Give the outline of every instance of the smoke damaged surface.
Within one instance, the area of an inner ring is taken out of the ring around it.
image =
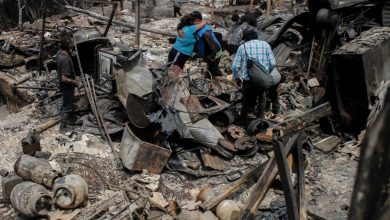
[[[112,219],[126,219],[130,214],[138,219],[151,219],[155,216],[167,219],[177,217],[173,210],[183,209],[200,214],[198,210],[200,193],[222,191],[245,175],[249,171],[268,161],[272,156],[272,143],[260,138],[267,138],[268,132],[250,140],[257,139],[255,145],[247,147],[257,151],[239,154],[225,149],[238,150],[229,145],[219,146],[211,149],[198,143],[173,136],[165,140],[160,139],[162,130],[142,130],[138,133],[153,133],[153,145],[165,146],[168,141],[173,152],[161,174],[154,174],[147,171],[128,171],[116,163],[114,154],[120,154],[121,134],[112,135],[113,141],[112,146],[99,134],[90,134],[77,127],[71,132],[60,134],[57,125],[40,134],[42,151],[52,154],[46,158],[54,169],[64,175],[77,174],[86,180],[90,194],[86,204],[73,212],[77,219],[91,218]],[[359,144],[347,137],[339,137],[339,141],[330,147],[326,153],[319,150],[321,146],[306,146],[304,150],[305,160],[305,201],[309,211],[326,219],[346,219],[349,207],[359,154]],[[290,29],[284,37],[291,40],[275,49],[281,64],[286,66],[279,68],[285,80],[280,84],[282,114],[278,117],[269,110],[266,115],[266,125],[278,123],[305,114],[318,105],[322,96],[314,92],[322,89],[314,77],[307,81],[298,79],[306,65],[300,63],[301,47],[302,35]],[[0,123],[0,169],[4,169],[12,172],[14,163],[23,152],[20,141],[33,129],[57,113],[61,103],[60,96],[51,93],[47,95],[56,97],[47,101],[42,101],[39,96],[47,97],[46,94],[34,93],[31,103],[19,112],[8,115]],[[223,75],[212,80],[204,77],[206,65],[201,59],[194,58],[187,62],[184,70],[191,75],[183,78],[189,82],[188,93],[214,95],[224,95],[231,108],[218,117],[221,126],[209,123],[230,142],[235,142],[239,135],[247,136],[247,125],[234,122],[234,126],[242,128],[240,134],[229,135],[229,126],[223,126],[224,119],[231,124],[234,120],[235,103],[240,101],[242,96],[232,79],[230,66],[234,56],[224,50],[220,65]],[[165,64],[171,45],[166,37],[156,34],[142,33],[141,42],[143,51],[139,68],[159,68]],[[73,30],[94,27],[103,32],[105,28],[105,23],[85,15],[72,14],[70,18],[49,18],[49,28],[46,38],[49,42],[58,41],[55,25],[64,26]],[[287,217],[280,177],[276,177],[259,209],[258,216]],[[143,27],[175,33],[179,18],[171,18],[172,7],[165,0],[157,3],[155,16],[143,19]],[[133,29],[114,25],[109,29],[108,37],[113,50],[130,53],[135,47]],[[256,179],[249,184],[228,196],[240,210],[243,210],[255,188]],[[303,127],[313,143],[319,143],[331,136],[319,128],[319,121],[315,120],[314,125]],[[7,219],[23,219],[14,209],[5,202],[0,204],[0,217]],[[185,3],[182,9],[182,14],[197,10],[204,11],[207,15],[212,11],[209,7],[191,3]],[[80,89],[77,106],[85,112],[91,112],[84,90]],[[110,80],[105,79],[96,92],[97,96],[107,98],[111,88],[105,84]],[[47,81],[46,87],[55,88],[56,74],[53,70],[48,77],[39,81]],[[114,19],[132,22],[132,12],[119,12]],[[89,7],[88,10],[107,15],[112,7]],[[277,31],[282,21],[276,17],[277,24],[268,26],[273,31]],[[228,32],[228,21],[219,27],[224,33]],[[202,108],[213,107],[209,99],[205,99]],[[12,41],[17,47],[22,47],[17,43],[30,41],[20,39]],[[64,214],[63,210],[57,209],[48,215]],[[152,72],[157,75],[165,72],[159,69]],[[125,8],[131,8],[130,1],[125,1]],[[14,67],[10,73],[21,75]],[[206,196],[218,196],[219,194],[205,193]],[[30,74],[37,71],[22,69]],[[145,96],[142,100],[147,102],[150,96]],[[89,114],[90,120],[96,120],[93,115]],[[234,159],[225,159],[232,154]],[[262,129],[254,125],[253,130]],[[10,37],[14,32],[6,34]],[[37,103],[45,103],[43,107]],[[113,120],[111,116],[105,120]],[[36,85],[31,82],[26,85]],[[138,130],[132,127],[134,133]],[[226,153],[221,156],[218,152]]]

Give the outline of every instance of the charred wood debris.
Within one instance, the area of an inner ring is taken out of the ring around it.
[[[177,67],[166,67],[165,59],[170,46],[168,39],[174,36],[177,20],[170,18],[158,19],[149,13],[159,1],[144,1],[141,28],[141,49],[134,44],[136,24],[129,10],[121,8],[123,2],[83,1],[67,1],[69,6],[54,0],[39,7],[28,1],[0,1],[2,16],[0,43],[0,95],[11,111],[27,112],[33,123],[18,141],[19,149],[12,166],[1,167],[2,196],[0,210],[1,218],[12,219],[40,218],[45,219],[289,219],[329,219],[317,214],[315,209],[308,209],[306,205],[317,202],[308,199],[305,189],[314,183],[310,166],[316,167],[313,155],[342,154],[341,146],[362,146],[364,159],[359,166],[359,172],[368,172],[377,182],[358,175],[350,210],[346,204],[344,219],[351,210],[350,219],[370,219],[370,210],[375,210],[376,219],[386,219],[385,207],[389,173],[385,165],[369,166],[382,158],[387,163],[389,155],[386,145],[388,113],[387,93],[390,65],[390,31],[388,17],[390,1],[351,1],[345,6],[338,1],[293,1],[272,1],[273,8],[267,7],[266,1],[254,1],[253,10],[258,14],[256,30],[260,39],[268,42],[273,49],[282,80],[279,89],[282,115],[274,115],[269,111],[264,119],[256,118],[256,109],[250,123],[244,124],[237,120],[242,105],[240,88],[232,81],[230,66],[235,52],[240,44],[243,29],[250,24],[241,21],[233,22],[229,19],[234,13],[243,14],[247,8],[231,5],[236,3],[253,4],[249,1],[227,1],[225,6],[210,9],[213,1],[201,1],[206,11],[212,10],[215,30],[221,33],[224,52],[220,65],[224,76],[212,77],[203,63],[195,56],[183,70]],[[58,48],[59,38],[65,34],[74,38],[75,48],[72,58],[83,86],[77,89],[77,114],[83,118],[83,125],[64,135],[56,135],[61,96],[58,90],[54,58]],[[280,197],[263,204],[272,187]],[[23,14],[27,21],[20,25],[18,8],[25,7]],[[50,135],[56,136],[56,142],[43,141]],[[384,154],[369,154],[371,148]],[[386,175],[379,177],[376,168]],[[224,5],[225,1],[217,1],[218,5]]]

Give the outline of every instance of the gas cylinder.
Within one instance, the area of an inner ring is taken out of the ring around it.
[[[44,187],[35,183],[29,181],[20,183],[14,187],[11,193],[11,203],[14,208],[18,211],[29,217],[43,216],[47,216],[51,210],[52,206],[52,199],[47,189]]]
[[[55,181],[53,188],[54,195],[54,199],[56,206],[64,209],[68,209],[75,208],[81,205],[85,202],[88,197],[88,186],[85,180],[81,176],[71,174],[60,178]]]
[[[53,170],[51,166],[47,161],[43,159],[39,159],[28,155],[21,155],[14,165],[14,169],[17,174],[25,180],[34,182],[40,184],[49,188],[53,188],[54,180],[59,176]]]

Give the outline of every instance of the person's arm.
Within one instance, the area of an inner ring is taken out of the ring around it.
[[[201,29],[206,26],[206,25],[211,23],[211,21],[209,20],[203,20],[202,22],[196,25],[196,31],[200,30]]]
[[[268,63],[268,67],[269,73],[271,73],[275,67],[276,61],[274,56],[273,53],[272,49],[268,43],[266,43],[267,51]]]
[[[233,61],[231,68],[232,68],[233,76],[233,77],[236,81],[240,79],[239,76],[239,71],[241,70],[242,62],[242,49],[241,45],[238,49]]]
[[[68,78],[66,75],[62,74],[61,75],[61,81],[66,84],[73,85],[77,86],[78,85],[78,81]]]

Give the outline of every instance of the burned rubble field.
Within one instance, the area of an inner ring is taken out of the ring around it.
[[[182,71],[178,66],[167,67],[166,62],[171,46],[169,39],[175,37],[179,18],[172,18],[171,2],[165,0],[154,4],[142,4],[140,48],[136,43],[135,18],[131,1],[125,1],[123,11],[110,4],[62,5],[61,12],[23,24],[23,30],[15,27],[2,31],[0,37],[0,108],[8,110],[0,113],[0,164],[1,176],[0,219],[7,219],[268,219],[287,219],[297,211],[300,219],[348,219],[367,120],[374,119],[380,108],[372,102],[381,99],[381,80],[388,79],[381,75],[389,65],[385,58],[390,44],[390,29],[370,17],[372,12],[365,7],[355,7],[348,10],[332,30],[328,27],[316,34],[309,27],[310,14],[305,3],[292,8],[277,1],[273,15],[267,15],[264,6],[253,6],[264,14],[258,17],[256,30],[260,39],[268,42],[272,47],[282,79],[278,88],[281,114],[272,114],[268,98],[265,119],[257,118],[257,109],[250,113],[250,122],[242,122],[239,118],[243,95],[232,77],[231,65],[241,40],[242,32],[249,24],[245,22],[231,22],[233,13],[244,14],[250,1],[238,6],[224,5],[224,1],[215,1],[216,9],[206,1],[183,3],[182,14],[197,10],[214,19],[213,29],[222,35],[223,54],[219,66],[223,75],[212,78],[203,59],[192,57]],[[82,125],[66,133],[59,133],[59,111],[61,104],[61,95],[57,88],[58,79],[54,60],[60,37],[66,34],[73,35],[75,47],[72,57],[81,86],[76,89],[76,115],[82,118]],[[348,68],[354,69],[359,76],[352,80],[355,85],[348,84]],[[366,75],[369,71],[368,63],[376,68],[375,80]],[[356,88],[364,84],[364,91],[354,92]],[[339,36],[337,44],[327,39]]]

